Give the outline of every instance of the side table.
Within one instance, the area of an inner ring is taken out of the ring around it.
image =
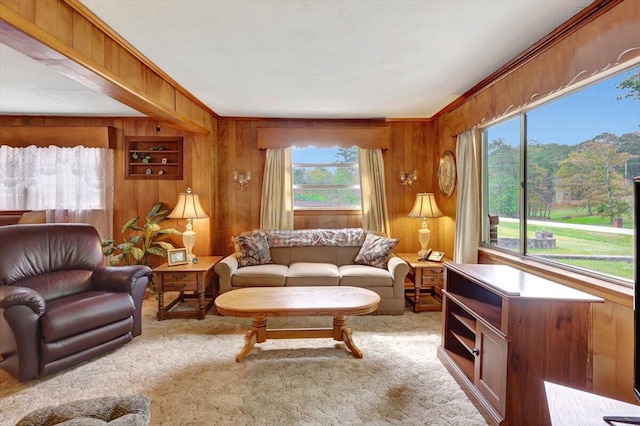
[[[395,253],[395,255],[406,261],[410,265],[410,270],[407,276],[414,286],[405,288],[405,298],[412,307],[414,312],[437,311],[441,311],[442,290],[444,279],[444,267],[443,263],[450,260],[444,257],[441,262],[429,261],[419,261],[417,253]]]
[[[163,264],[153,270],[155,286],[157,290],[158,306],[157,319],[161,320],[173,318],[193,318],[204,319],[207,312],[213,304],[216,290],[216,277],[213,266],[221,260],[223,256],[205,256],[198,258],[198,264],[190,263],[182,265],[170,266]],[[174,306],[188,298],[198,298],[198,306],[197,310],[180,310],[170,311]],[[180,294],[165,307],[164,302],[164,292],[176,292]],[[206,304],[205,297],[210,298]],[[192,295],[185,292],[193,292]]]

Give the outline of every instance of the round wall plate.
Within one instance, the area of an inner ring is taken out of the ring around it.
[[[441,155],[438,172],[439,187],[442,194],[447,198],[451,197],[455,189],[457,176],[456,169],[456,163],[454,155],[452,151],[447,151]]]

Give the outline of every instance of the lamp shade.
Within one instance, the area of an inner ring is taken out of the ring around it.
[[[193,194],[190,188],[188,188],[186,193],[180,193],[178,201],[174,209],[168,216],[168,218],[177,219],[195,219],[208,217],[201,205],[197,194]]]
[[[433,218],[442,217],[443,214],[438,207],[436,203],[435,197],[433,193],[417,193],[415,203],[411,211],[408,216],[418,218]]]

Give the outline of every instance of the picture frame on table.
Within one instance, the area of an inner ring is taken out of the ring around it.
[[[167,262],[168,266],[182,265],[188,263],[187,252],[186,248],[180,248],[176,249],[167,249]]]

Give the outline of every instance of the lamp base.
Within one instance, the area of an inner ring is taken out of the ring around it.
[[[426,221],[422,223],[424,227],[423,227],[419,229],[418,234],[419,241],[421,245],[421,249],[418,253],[419,258],[420,257],[424,257],[426,255],[427,251],[427,246],[430,240],[430,235],[431,231],[427,228],[426,227]]]
[[[182,234],[183,240],[183,244],[187,252],[187,261],[192,262],[195,257],[194,253],[192,251],[193,247],[195,243],[195,239],[196,235],[194,231],[187,229]]]

